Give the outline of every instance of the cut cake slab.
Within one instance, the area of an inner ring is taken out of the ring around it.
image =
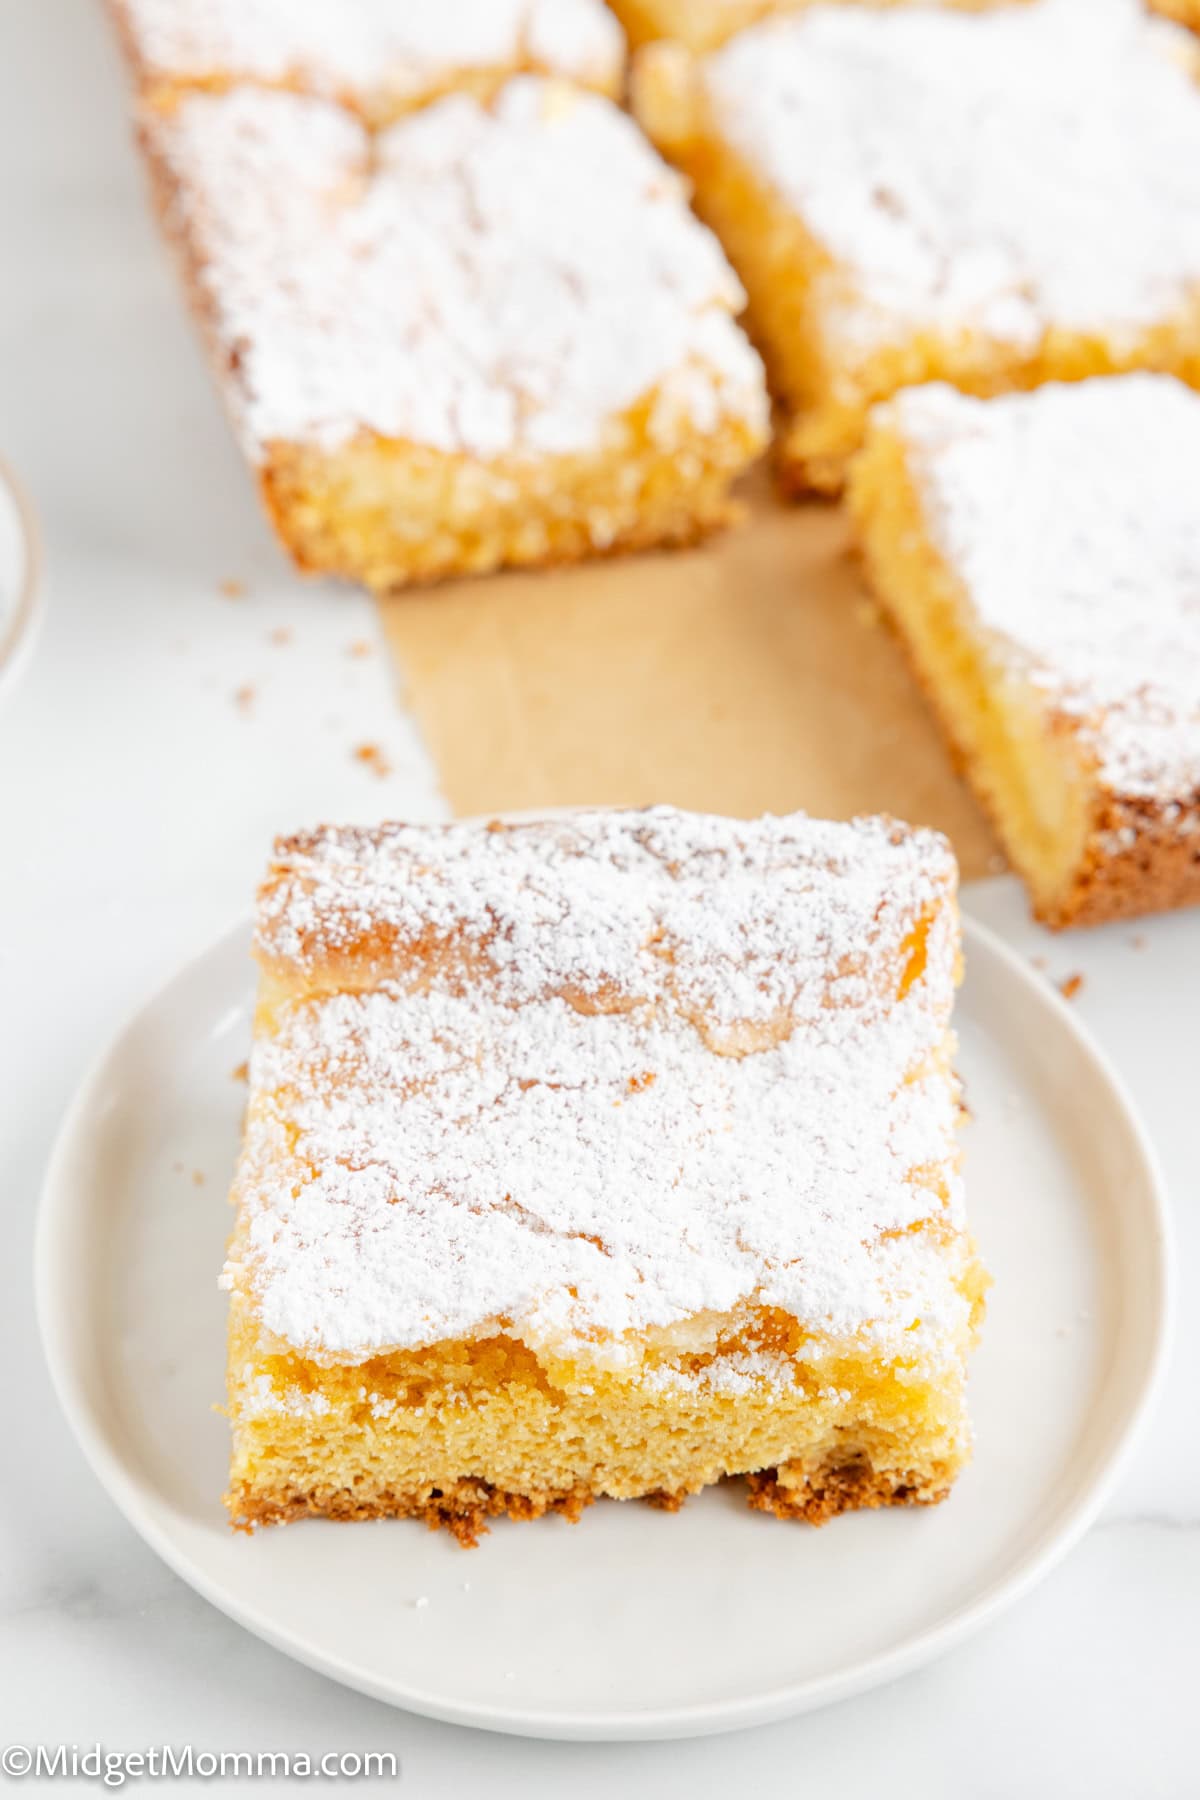
[[[303,1516],[416,1515],[472,1541],[490,1514],[570,1513],[603,1495],[670,1505],[728,1475],[747,1474],[754,1506],[818,1522],[846,1508],[942,1500],[969,1454],[965,1372],[986,1285],[963,1221],[950,1015],[960,961],[954,862],[944,839],[878,818],[828,825],[801,816],[744,823],[663,809],[585,814],[529,825],[325,829],[281,843],[259,899],[257,947],[261,976],[245,1137],[234,1189],[238,1218],[223,1282],[230,1291],[231,1518],[246,1526]]]

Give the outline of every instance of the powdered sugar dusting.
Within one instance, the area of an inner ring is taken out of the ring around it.
[[[538,1348],[618,1364],[639,1352],[630,1336],[749,1306],[780,1307],[815,1329],[918,1350],[964,1327],[962,1206],[954,1159],[956,1091],[942,1064],[957,954],[953,861],[943,839],[876,821],[826,826],[799,816],[741,824],[658,809],[644,814],[593,814],[495,833],[473,825],[320,833],[284,850],[264,891],[259,936],[274,1024],[255,1044],[250,1115],[237,1185],[243,1220],[226,1280],[251,1295],[267,1332],[312,1355],[353,1362],[383,1350],[503,1329]],[[321,991],[364,943],[389,945],[389,976],[365,992]]]
[[[1168,376],[1134,375],[1043,388],[1034,393],[980,402],[938,385],[906,391],[888,409],[910,452],[937,545],[962,582],[969,604],[1005,659],[1016,665],[1093,746],[1102,779],[1117,795],[1148,796],[1169,804],[1200,800],[1200,397]]]
[[[596,448],[617,414],[655,398],[649,429],[671,446],[686,426],[709,431],[728,416],[766,430],[766,403],[760,364],[731,317],[743,296],[715,241],[690,215],[680,185],[614,104],[524,76],[509,83],[491,107],[455,94],[371,138],[350,114],[321,100],[258,89],[186,96],[170,117],[148,114],[145,129],[175,180],[182,220],[195,249],[216,335],[231,357],[234,406],[252,456],[276,440],[338,447],[365,430],[454,454],[534,456]]]
[[[701,65],[720,132],[800,216],[838,268],[822,293],[822,321],[833,336],[868,347],[919,327],[984,334],[1018,351],[1031,351],[1051,327],[1100,332],[1121,342],[1194,304],[1200,284],[1200,92],[1195,45],[1184,32],[1148,18],[1139,0],[1045,0],[976,15],[913,6],[883,13],[857,6],[824,7],[752,28]]]
[[[617,84],[625,47],[619,26],[600,0],[439,0],[437,5],[415,5],[399,0],[193,0],[119,0],[142,61],[151,77],[181,81],[212,79],[288,83],[329,98],[361,98],[375,112],[381,95],[398,102],[446,87],[456,76],[531,62],[546,71],[608,88]]]

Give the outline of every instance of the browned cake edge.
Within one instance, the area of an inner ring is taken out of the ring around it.
[[[513,1492],[501,1490],[485,1481],[466,1478],[446,1488],[405,1494],[385,1490],[366,1500],[348,1491],[320,1498],[312,1493],[282,1492],[270,1497],[243,1487],[224,1496],[235,1529],[251,1531],[260,1526],[289,1522],[308,1516],[350,1522],[385,1517],[422,1519],[430,1529],[447,1529],[463,1547],[475,1547],[492,1519],[503,1516],[523,1522],[558,1513],[574,1523],[600,1495],[586,1485],[560,1491]],[[817,1527],[844,1512],[895,1505],[938,1504],[950,1494],[951,1480],[930,1483],[914,1475],[901,1480],[895,1472],[877,1471],[859,1455],[847,1461],[828,1460],[797,1485],[783,1485],[775,1468],[729,1478],[746,1480],[750,1507],[781,1519],[802,1520]],[[654,1490],[637,1497],[659,1510],[677,1512],[689,1494]]]

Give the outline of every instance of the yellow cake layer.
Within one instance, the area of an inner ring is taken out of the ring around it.
[[[424,1516],[470,1540],[492,1509],[532,1516],[553,1508],[571,1511],[601,1496],[677,1502],[728,1475],[761,1474],[752,1503],[819,1522],[851,1505],[936,1502],[944,1497],[970,1454],[963,1377],[969,1341],[951,1366],[876,1360],[817,1340],[780,1315],[763,1316],[739,1337],[725,1332],[718,1351],[649,1359],[637,1377],[558,1361],[548,1366],[519,1341],[499,1336],[383,1357],[349,1368],[327,1368],[264,1347],[253,1318],[236,1305],[231,1319],[229,1408],[235,1443],[228,1503],[235,1524],[251,1525],[311,1513],[349,1517],[389,1514]],[[986,1279],[972,1259],[961,1277],[977,1323]],[[733,1387],[721,1387],[724,1362],[738,1371]],[[747,1373],[756,1354],[767,1371],[760,1380]]]
[[[1074,734],[1050,717],[1035,690],[999,659],[972,625],[967,597],[927,535],[923,504],[912,477],[903,440],[880,423],[854,465],[847,498],[863,550],[869,580],[906,647],[916,673],[984,807],[995,822],[1010,857],[1029,886],[1038,914],[1052,920],[1063,910],[1092,829],[1093,787],[1089,763]]]
[[[510,457],[486,461],[371,436],[338,450],[272,444],[259,477],[264,500],[275,529],[301,568],[351,577],[380,592],[456,574],[479,574],[506,567],[559,565],[589,557],[643,548],[693,543],[738,518],[729,485],[764,448],[762,437],[745,420],[730,417],[709,434],[682,427],[675,434],[654,423],[658,396],[609,423],[603,446],[592,452],[522,460]]]

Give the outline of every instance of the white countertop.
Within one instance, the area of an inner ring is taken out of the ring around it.
[[[1028,924],[1020,891],[1006,879],[971,890],[969,904],[1052,975],[1084,974],[1076,1005],[1126,1077],[1155,1138],[1175,1203],[1182,1303],[1174,1365],[1155,1418],[1102,1521],[1045,1586],[949,1659],[871,1696],[777,1728],[684,1744],[594,1747],[493,1738],[408,1717],[329,1683],[253,1639],[193,1594],[145,1548],[99,1489],[58,1416],[36,1342],[29,1274],[34,1202],[57,1120],[80,1074],[121,1018],[145,993],[245,909],[272,833],[322,817],[431,816],[442,810],[434,776],[398,702],[370,603],[355,594],[299,584],[270,543],[153,231],[129,143],[121,81],[96,0],[10,0],[0,11],[0,128],[6,152],[0,190],[0,450],[22,474],[42,521],[48,569],[47,617],[24,678],[0,699],[0,837],[6,846],[0,957],[0,1131],[10,1232],[0,1316],[8,1394],[0,1525],[0,1739],[18,1743],[398,1752],[403,1778],[354,1789],[456,1797],[486,1783],[488,1796],[698,1795],[724,1791],[941,1797],[1175,1800],[1200,1792],[1195,1710],[1200,1654],[1200,1416],[1192,1377],[1200,1365],[1200,1198],[1194,1142],[1200,1024],[1200,915],[1052,940]],[[353,754],[376,744],[392,771],[383,778]]]

